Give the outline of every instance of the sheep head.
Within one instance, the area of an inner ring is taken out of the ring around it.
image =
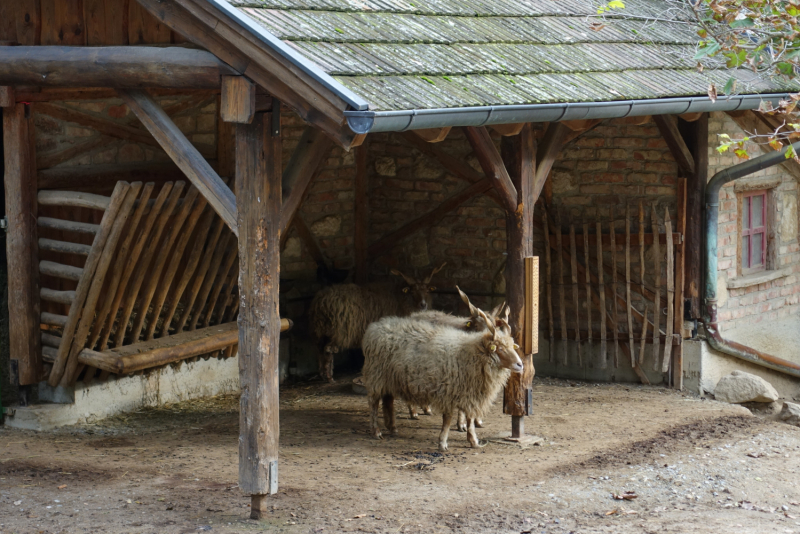
[[[391,274],[402,277],[407,286],[402,289],[403,293],[410,295],[413,301],[414,308],[421,311],[432,309],[432,300],[431,291],[434,291],[436,288],[430,284],[432,277],[446,265],[446,262],[434,269],[425,279],[421,281],[406,275],[396,269],[390,270]]]
[[[488,356],[501,368],[509,369],[513,372],[520,373],[523,371],[523,364],[518,352],[519,346],[515,344],[511,335],[495,325],[495,321],[489,318],[483,311],[479,310],[479,315],[484,322],[488,330],[483,339],[483,346]]]
[[[472,304],[466,294],[457,286],[455,286],[463,302],[468,306],[470,313],[470,317],[465,326],[467,331],[484,331],[485,325],[479,314],[484,312]],[[504,302],[497,306],[490,312],[486,314],[495,325],[495,327],[500,328],[507,334],[511,335],[511,329],[508,321],[510,312],[510,308]]]

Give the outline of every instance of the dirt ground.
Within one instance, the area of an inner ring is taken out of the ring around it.
[[[749,414],[746,409],[659,388],[537,379],[534,384],[536,414],[526,420],[527,431],[543,437],[543,445],[524,449],[492,440],[511,427],[498,402],[478,435],[489,443],[481,449],[468,449],[465,434],[452,432],[448,454],[435,451],[439,417],[427,415],[414,422],[400,412],[399,437],[374,440],[367,435],[367,398],[353,394],[344,376],[334,385],[307,384],[282,388],[281,419],[280,490],[265,521],[249,520],[249,499],[237,489],[237,398],[221,397],[140,412],[92,424],[39,434],[0,427],[0,533],[113,532],[117,533],[260,532],[311,533],[360,532],[401,533],[597,533],[800,533],[800,492],[796,489],[800,467],[800,429]],[[617,500],[630,491],[635,499]]]

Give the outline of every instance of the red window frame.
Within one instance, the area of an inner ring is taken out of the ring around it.
[[[767,233],[767,217],[768,195],[766,190],[746,191],[742,199],[742,212],[741,255],[740,260],[743,273],[750,273],[766,269]],[[753,199],[760,197],[762,207],[760,225],[755,227],[753,217]],[[756,240],[754,236],[761,235],[761,244],[760,248],[755,244]]]

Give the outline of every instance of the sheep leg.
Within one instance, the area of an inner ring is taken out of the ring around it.
[[[378,410],[381,400],[380,396],[374,395],[369,395],[370,413],[371,434],[377,439],[382,439],[382,435],[380,429],[378,421]]]
[[[460,432],[466,432],[468,428],[468,425],[465,413],[460,409],[458,413],[457,430]]]
[[[414,405],[408,403],[408,407],[410,419],[416,420],[419,419],[418,414],[416,410]]]
[[[330,383],[334,383],[333,376],[333,365],[335,352],[338,352],[338,348],[330,343],[327,343],[320,355],[319,373],[322,378]]]
[[[442,429],[439,438],[439,450],[445,453],[448,449],[448,445],[447,443],[449,432],[450,427],[452,423],[453,416],[452,412],[445,412],[442,416],[443,421],[442,425]]]
[[[394,396],[389,394],[383,396],[383,410],[384,424],[391,435],[396,435],[397,431],[395,418],[394,403]]]
[[[472,448],[480,448],[481,446],[477,437],[476,430],[475,431],[476,418],[469,418],[468,436],[468,440]]]

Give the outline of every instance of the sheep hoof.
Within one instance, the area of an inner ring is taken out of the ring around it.
[[[377,439],[383,439],[383,437],[381,431],[376,429],[372,433],[374,438]]]
[[[487,441],[482,441],[478,440],[474,443],[470,442],[470,446],[473,448],[481,448],[485,447],[488,443]]]
[[[482,421],[483,420],[477,419],[475,421],[475,427],[478,428],[484,428]]]
[[[397,436],[398,434],[398,432],[396,428],[391,428],[393,429],[389,429],[389,434],[392,436]]]
[[[439,446],[439,451],[442,452],[446,452],[448,451],[448,447],[447,443],[440,443]]]
[[[410,419],[415,420],[419,420],[419,418],[418,414],[415,413],[410,415]]]
[[[468,425],[459,423],[457,426],[457,430],[460,432],[466,432],[467,430],[467,426]]]
[[[431,408],[430,409],[429,407],[424,409],[424,415],[433,415]]]

